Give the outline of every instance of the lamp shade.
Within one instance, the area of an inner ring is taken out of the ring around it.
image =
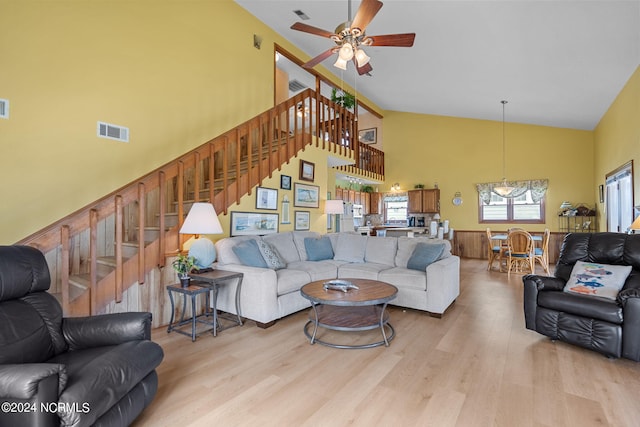
[[[223,231],[212,203],[194,203],[191,208],[179,232],[181,234],[221,234]],[[189,249],[189,256],[194,257],[194,263],[196,268],[201,269],[208,268],[215,261],[216,257],[215,247],[212,241],[207,238],[197,238],[191,245]]]
[[[640,230],[640,214],[633,222],[630,227],[631,230]]]
[[[218,217],[212,204],[210,203],[194,203],[191,208],[179,232],[181,234],[219,234],[223,233],[222,227],[218,219]]]
[[[325,203],[325,214],[343,214],[344,212],[344,208],[343,201],[341,200],[327,200]]]

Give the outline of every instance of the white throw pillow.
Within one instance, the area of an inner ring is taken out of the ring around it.
[[[338,237],[337,246],[335,251],[334,260],[359,263],[363,263],[366,249],[367,237],[362,235],[347,233],[340,233]]]
[[[621,290],[632,268],[631,266],[611,265],[578,261],[574,266],[569,279],[564,288],[564,292],[576,293],[586,295],[602,297],[615,300],[619,291]]]

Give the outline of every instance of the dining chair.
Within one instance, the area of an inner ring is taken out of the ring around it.
[[[516,272],[523,273],[527,270],[532,274],[534,271],[534,248],[532,236],[527,232],[523,230],[510,230],[507,239],[507,249],[505,253],[508,276],[510,276],[512,269]]]
[[[544,230],[541,247],[534,247],[534,266],[536,261],[540,263],[547,275],[550,275],[549,268],[549,257],[548,250],[550,235],[550,231],[548,228]]]
[[[487,270],[490,271],[492,267],[494,261],[497,260],[501,263],[502,254],[506,248],[500,243],[495,245],[495,240],[492,235],[490,228],[487,228],[486,231],[488,242],[487,249],[488,247],[488,263]]]

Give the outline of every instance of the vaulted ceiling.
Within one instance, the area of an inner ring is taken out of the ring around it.
[[[502,120],[502,99],[507,100],[506,119],[511,122],[589,130],[594,128],[640,63],[640,0],[615,1],[543,0],[475,1],[385,0],[384,5],[366,29],[368,35],[414,32],[417,36],[412,48],[384,47],[366,47],[373,69],[371,76],[357,76],[351,62],[346,72],[333,67],[334,55],[321,64],[384,109],[398,111],[492,120]],[[309,18],[305,23],[331,32],[348,17],[348,0],[235,0],[244,8],[308,55],[305,61],[333,46],[332,40],[289,29],[292,24],[300,20],[293,10],[302,10]],[[352,14],[356,13],[361,1],[352,0]]]

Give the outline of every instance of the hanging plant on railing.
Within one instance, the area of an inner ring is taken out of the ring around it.
[[[331,95],[331,101],[348,109],[352,109],[355,105],[355,96],[349,93],[342,90],[338,91],[339,90],[333,87]]]

